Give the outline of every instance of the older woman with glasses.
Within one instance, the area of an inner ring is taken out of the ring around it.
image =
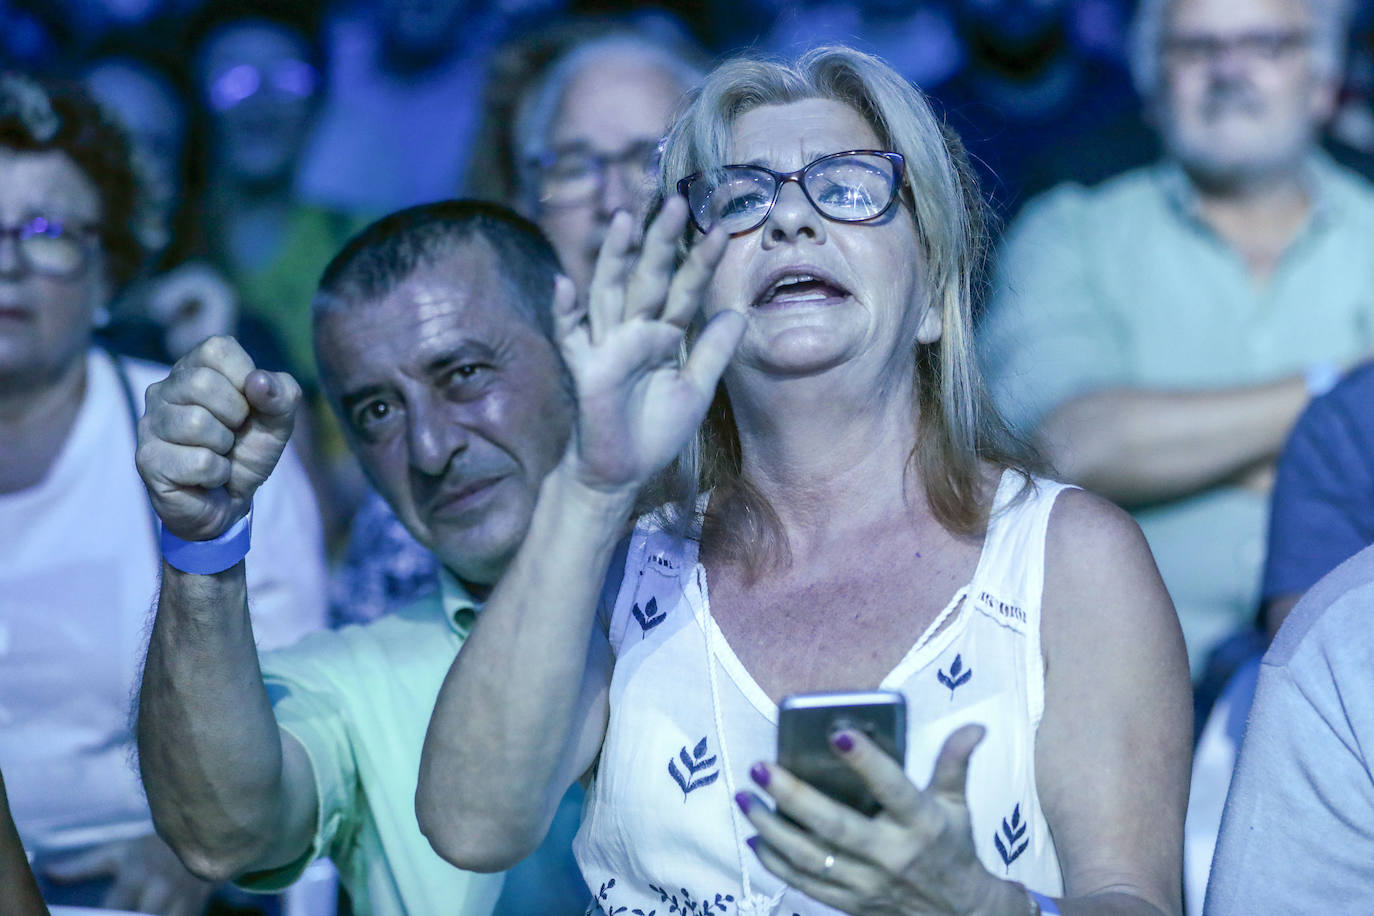
[[[587,883],[604,913],[879,914],[1176,913],[1189,750],[1189,691],[1182,642],[1169,600],[1137,528],[1103,500],[1034,475],[985,400],[970,348],[970,312],[978,242],[976,198],[959,145],[945,137],[922,96],[877,59],[835,47],[810,52],[793,65],[743,58],[717,68],[667,139],[661,173],[662,206],[634,260],[626,218],[610,230],[583,315],[565,285],[557,300],[562,348],[579,396],[578,428],[563,462],[545,482],[528,537],[448,675],[429,732],[416,810],[436,849],[464,868],[501,869],[535,846],[565,785],[584,774],[592,783],[576,851]],[[856,727],[838,727],[821,753],[856,775],[877,802],[864,814],[827,796],[774,762],[781,698],[794,693],[877,689],[900,692],[910,710],[903,769]],[[621,541],[637,496],[676,454],[676,467],[648,488],[665,507],[643,515]],[[684,332],[690,344],[685,361],[673,359]]]
[[[133,463],[136,431],[146,387],[166,374],[164,368],[116,356],[94,342],[100,314],[143,263],[152,234],[140,179],[123,132],[79,89],[0,73],[0,556],[0,755],[13,816],[45,894],[55,903],[99,905],[159,913],[198,912],[209,892],[156,837],[130,756],[129,697],[138,672],[147,613],[158,582],[160,535]],[[314,504],[301,468],[293,461],[286,481],[257,505],[265,568],[254,616],[270,643],[280,645],[323,623],[323,559]]]

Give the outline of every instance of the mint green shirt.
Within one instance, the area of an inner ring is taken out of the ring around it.
[[[1064,401],[1103,389],[1208,390],[1270,382],[1322,361],[1346,364],[1371,351],[1374,335],[1374,186],[1318,153],[1305,167],[1313,204],[1307,222],[1266,283],[1257,285],[1242,257],[1199,219],[1190,183],[1177,165],[1167,162],[1127,172],[1095,188],[1064,185],[1031,202],[1008,232],[996,267],[988,313],[979,331],[984,367],[998,405],[1016,427],[1028,432]],[[1267,530],[1268,496],[1238,487],[1219,487],[1135,512],[1178,610],[1195,673],[1215,641],[1254,618]]]
[[[423,740],[443,679],[474,622],[477,606],[454,578],[444,573],[439,592],[368,624],[311,634],[289,648],[261,654],[261,667],[279,726],[299,741],[311,760],[319,803],[313,844],[301,860],[279,869],[247,876],[237,883],[252,891],[276,891],[295,881],[310,862],[323,854],[333,860],[357,914],[449,914],[455,916],[492,913],[502,889],[503,875],[465,872],[440,859],[417,827],[415,799]]]

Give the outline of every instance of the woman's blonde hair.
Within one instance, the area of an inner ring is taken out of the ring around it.
[[[914,214],[919,250],[911,253],[924,259],[931,304],[940,309],[944,330],[939,342],[913,345],[919,425],[912,461],[937,521],[953,532],[973,535],[985,524],[987,512],[982,463],[1025,469],[1030,460],[1028,449],[1014,438],[988,399],[973,352],[972,307],[987,243],[985,208],[960,141],[938,121],[922,93],[879,59],[842,46],[812,48],[791,64],[749,53],[723,63],[707,76],[665,139],[656,204],[674,193],[677,179],[727,163],[734,121],[751,109],[812,99],[829,99],[852,107],[873,129],[884,149],[902,154],[906,161],[903,203]],[[740,476],[740,447],[724,386],[720,387],[697,442],[680,457],[675,474],[681,499],[712,488],[727,499],[715,499],[705,521],[709,542],[725,537],[733,555],[744,558],[747,569],[786,556],[786,546],[771,510]]]

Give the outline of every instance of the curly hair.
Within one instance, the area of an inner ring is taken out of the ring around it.
[[[131,145],[122,127],[79,86],[13,73],[0,74],[0,146],[16,152],[59,152],[65,154],[95,187],[100,200],[101,214],[99,231],[110,279],[116,291],[132,279],[146,262],[158,235],[155,212],[148,199],[146,183],[135,163]]]

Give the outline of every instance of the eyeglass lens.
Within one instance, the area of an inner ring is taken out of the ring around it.
[[[318,83],[318,75],[313,66],[302,60],[288,59],[279,62],[270,70],[246,63],[233,66],[215,77],[209,87],[209,98],[212,107],[219,111],[226,111],[239,105],[260,92],[270,88],[284,96],[297,99],[306,98],[314,93]]]
[[[871,152],[819,158],[803,169],[799,179],[806,196],[822,215],[833,220],[851,222],[875,218],[890,206],[897,193],[897,166],[891,159]],[[688,202],[699,228],[706,232],[718,224],[731,234],[747,232],[763,223],[774,205],[782,184],[790,178],[760,167],[731,165],[695,177],[688,185]]]
[[[84,262],[85,252],[79,233],[72,227],[64,227],[63,221],[41,217],[35,217],[20,225],[0,228],[0,233],[14,238],[21,256],[30,269],[40,273],[55,275],[71,274],[79,269]]]
[[[637,186],[648,181],[657,167],[657,141],[643,141],[631,145],[616,153],[602,154],[583,148],[574,148],[555,153],[539,166],[540,182],[540,200],[547,204],[576,204],[592,199],[602,190],[609,170],[613,166],[622,168],[623,179]]]

